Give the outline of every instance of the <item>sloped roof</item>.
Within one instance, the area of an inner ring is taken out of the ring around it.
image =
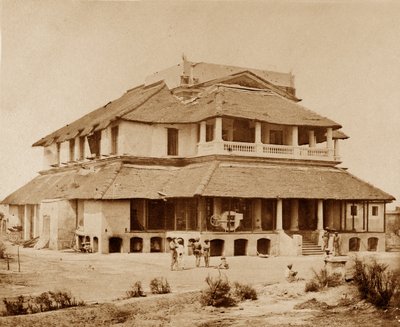
[[[208,184],[202,192],[202,196],[224,196],[254,198],[297,198],[312,199],[375,200],[394,200],[394,197],[352,175],[346,171],[335,167],[302,166],[288,165],[242,164],[237,164],[221,163],[214,172]]]
[[[195,101],[184,104],[178,100],[165,88],[138,108],[120,116],[120,118],[131,121],[151,123],[193,123],[214,117],[232,117],[255,120],[275,124],[340,128],[339,124],[289,100],[282,97],[271,91],[253,91],[236,87],[220,86],[204,93]]]
[[[370,200],[381,200],[392,201],[394,197],[342,170],[334,167],[296,165],[290,164],[264,164],[252,162],[247,163],[229,162],[215,160],[209,162],[195,163],[182,167],[134,165],[119,162],[96,167],[92,169],[72,169],[62,172],[57,172],[40,175],[27,184],[4,199],[1,203],[8,204],[32,204],[39,203],[44,199],[60,198],[65,199],[122,199],[137,198],[158,199],[164,196],[168,198],[202,196],[256,198],[292,198],[315,199]]]
[[[55,141],[63,141],[78,135],[84,136],[95,130],[99,130],[106,127],[121,114],[134,109],[138,106],[142,104],[166,86],[161,82],[146,87],[142,85],[136,88],[126,92],[123,96],[95,110],[73,122],[65,126],[46,136],[33,144],[35,146],[47,145]]]

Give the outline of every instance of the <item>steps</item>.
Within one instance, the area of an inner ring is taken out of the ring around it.
[[[303,238],[302,253],[302,255],[323,255],[324,253],[321,248],[320,246],[309,240]]]

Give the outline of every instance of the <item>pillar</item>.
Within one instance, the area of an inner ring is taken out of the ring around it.
[[[205,143],[206,141],[206,121],[201,121],[200,124],[200,134],[199,143]]]
[[[298,127],[296,126],[292,126],[292,139],[293,153],[295,158],[299,156],[300,155],[300,151],[298,147]]]
[[[254,202],[254,225],[253,223],[254,230],[258,230],[258,231],[262,230],[262,203],[261,199],[255,199]]]
[[[290,230],[293,231],[298,231],[299,229],[298,223],[299,221],[299,203],[298,199],[292,199],[291,202],[291,219]]]
[[[339,144],[339,139],[335,139],[334,142],[334,155],[335,159],[339,160],[340,159]]]
[[[323,200],[318,200],[317,207],[317,230],[321,231],[322,230],[324,229],[323,222]]]
[[[282,206],[282,199],[278,198],[277,200],[276,207],[276,230],[278,231],[282,231],[283,229],[283,223]]]
[[[334,149],[333,148],[333,132],[332,128],[327,128],[326,136],[327,148],[330,150]]]
[[[262,144],[262,140],[261,135],[262,126],[261,122],[255,122],[255,138],[256,148],[256,152],[261,153],[263,152]]]
[[[221,117],[217,117],[215,120],[215,141],[220,142],[222,142],[222,119]]]
[[[316,145],[315,133],[314,130],[310,130],[309,133],[309,147],[315,147]]]
[[[33,216],[33,237],[35,237],[39,236],[38,227],[38,223],[39,217],[38,212],[39,214],[38,205],[34,205],[33,208],[34,211]]]
[[[298,145],[298,126],[292,126],[292,145],[293,147],[297,147]]]
[[[30,239],[31,221],[30,216],[31,218],[31,213],[29,205],[25,205],[24,212],[24,221],[23,232],[24,240],[28,240]]]

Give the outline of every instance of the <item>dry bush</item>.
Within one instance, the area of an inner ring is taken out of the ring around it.
[[[6,247],[4,243],[0,240],[0,259],[5,259],[6,257]]]
[[[388,270],[388,265],[382,263],[378,263],[375,259],[371,263],[367,263],[357,258],[355,261],[355,273],[354,280],[357,285],[359,291],[362,298],[365,299],[376,306],[384,308],[388,307],[391,303],[396,306],[400,303],[400,285],[400,273]]]
[[[315,292],[327,287],[335,287],[340,285],[343,283],[343,279],[341,274],[340,273],[336,273],[330,274],[327,272],[326,268],[322,268],[318,273],[314,270],[313,269],[314,277],[306,283],[305,287],[305,291],[308,292]]]
[[[142,285],[140,281],[136,281],[126,293],[128,298],[137,297],[141,297],[146,296],[143,290]]]
[[[201,292],[200,303],[204,306],[226,307],[233,306],[237,303],[231,292],[231,287],[227,278],[222,278],[221,276],[214,278],[207,276],[205,280],[208,286],[209,287]]]
[[[4,299],[3,301],[5,305],[6,310],[3,314],[4,316],[17,315],[29,314],[48,311],[60,309],[77,306],[81,306],[85,305],[83,301],[79,302],[74,299],[69,292],[58,291],[54,292],[48,291],[50,292],[42,292],[39,296],[26,298],[19,296],[15,301],[11,300]]]
[[[153,295],[154,294],[166,294],[171,292],[171,289],[167,279],[163,278],[164,277],[160,277],[158,278],[154,278],[150,283],[150,289]]]
[[[248,300],[257,300],[257,293],[255,289],[251,286],[247,284],[242,284],[238,282],[235,282],[233,286],[234,286],[234,290],[233,293],[234,297],[238,299],[239,301]]]

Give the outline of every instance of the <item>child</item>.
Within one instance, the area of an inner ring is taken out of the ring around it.
[[[285,277],[288,282],[292,282],[296,280],[297,271],[293,271],[292,268],[292,264],[288,264],[285,273]]]
[[[225,257],[221,257],[221,261],[217,268],[220,269],[229,269],[229,264],[227,262]]]

